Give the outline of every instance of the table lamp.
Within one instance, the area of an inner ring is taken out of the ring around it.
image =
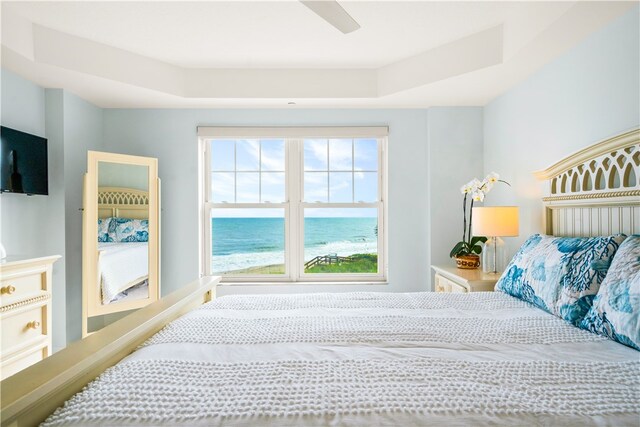
[[[482,258],[482,267],[484,272],[495,274],[504,270],[507,264],[507,255],[504,241],[499,237],[514,237],[519,235],[519,212],[517,207],[509,206],[497,206],[495,207],[474,207],[472,213],[473,217],[472,230],[474,236],[486,236],[488,239],[484,247]]]

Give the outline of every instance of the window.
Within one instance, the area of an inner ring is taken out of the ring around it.
[[[209,275],[222,275],[224,281],[260,282],[349,281],[381,281],[386,278],[385,245],[385,191],[386,185],[385,160],[386,128],[199,128],[203,176],[202,194],[203,272]]]

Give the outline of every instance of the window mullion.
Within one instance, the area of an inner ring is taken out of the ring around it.
[[[237,141],[234,141],[234,203],[237,203]]]
[[[327,202],[331,202],[330,195],[330,186],[331,182],[330,173],[330,140],[327,140]]]
[[[351,153],[352,163],[351,167],[352,181],[352,188],[351,186],[352,194],[352,202],[356,203],[355,196],[355,151],[354,147],[355,145],[355,141],[353,138],[351,141]]]
[[[383,189],[384,180],[383,176],[385,172],[384,169],[384,158],[385,152],[384,154],[385,147],[382,139],[378,139],[378,181],[377,179],[378,185],[378,200],[385,203],[385,199]]]
[[[262,140],[258,140],[259,156],[258,173],[259,189],[258,193],[259,197],[257,201],[262,202]]]
[[[210,148],[210,144],[207,140],[203,143],[204,147],[204,161],[205,177],[204,194],[203,201],[207,202],[211,200],[211,182],[212,178],[211,161],[210,156],[211,158]]]
[[[286,178],[288,194],[289,208],[289,222],[288,226],[289,236],[287,252],[287,258],[289,262],[290,278],[293,280],[299,280],[300,248],[304,246],[302,241],[303,229],[303,223],[301,218],[302,212],[301,207],[303,175],[302,173],[303,167],[301,162],[302,158],[301,148],[301,140],[295,139],[286,139],[287,167],[287,174]]]

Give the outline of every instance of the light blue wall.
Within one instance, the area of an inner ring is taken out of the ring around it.
[[[81,209],[83,201],[83,178],[87,168],[87,150],[103,151],[103,110],[84,100],[70,93],[65,91],[63,108],[64,114],[64,155],[65,221],[66,273],[66,308],[67,316],[66,327],[67,341],[71,342],[81,338],[82,266],[82,213]]]
[[[463,196],[460,191],[460,187],[475,177],[483,179],[483,107],[437,107],[428,109],[428,136],[429,158],[428,168],[430,181],[429,201],[430,225],[429,233],[431,252],[431,263],[435,265],[451,264],[449,253],[453,246],[462,239],[463,216],[462,207]]]
[[[5,69],[1,69],[0,74],[2,97],[2,102],[1,117],[2,125],[40,136],[45,137],[45,89]]]
[[[637,7],[590,36],[563,56],[549,64],[528,79],[487,105],[484,116],[484,163],[486,173],[495,170],[512,183],[513,188],[497,187],[491,194],[490,204],[514,204],[520,206],[520,238],[505,239],[512,252],[531,234],[542,231],[542,185],[534,179],[532,172],[547,167],[565,156],[605,138],[640,125],[640,9]]]
[[[198,149],[196,129],[199,125],[258,126],[329,126],[388,125],[390,129],[389,142],[389,168],[392,172],[389,177],[388,229],[389,233],[389,286],[306,286],[226,287],[218,293],[370,290],[391,291],[417,291],[430,289],[429,276],[428,214],[427,199],[429,177],[427,170],[427,110],[323,110],[272,109],[268,110],[237,109],[225,110],[144,110],[114,109],[105,111],[104,142],[109,151],[159,158],[159,174],[162,181],[162,286],[164,295],[198,277],[198,184],[197,169]]]
[[[42,212],[46,212],[53,204],[53,198],[45,196],[28,196],[21,194],[1,194],[0,199],[2,214],[1,219],[2,223],[0,239],[6,248],[9,255],[25,255],[38,252],[42,247],[43,234],[47,227],[47,222],[42,220]],[[2,106],[0,122],[4,126],[40,136],[46,137],[45,109],[45,90],[38,86],[6,70],[2,70],[0,77]],[[54,154],[60,147],[51,140],[48,144],[49,156],[49,171],[63,166],[51,160],[58,157]],[[49,182],[50,190],[53,183]]]
[[[61,259],[54,264],[52,282],[52,310],[53,348],[55,352],[66,345],[66,300],[67,260],[65,242],[65,199],[66,189],[64,183],[64,117],[63,100],[64,94],[62,89],[45,89],[46,135],[48,139],[49,185],[48,206],[46,211],[40,212],[40,219],[47,227],[41,230],[43,234],[33,243],[38,244],[43,240],[47,242],[54,242],[45,245],[41,250],[45,250],[47,255],[56,254],[62,255]],[[30,227],[31,223],[20,219],[20,225]]]
[[[120,187],[134,189],[144,191],[148,191],[148,176],[149,172],[147,166],[122,164],[106,162],[100,162],[98,169],[98,187]]]

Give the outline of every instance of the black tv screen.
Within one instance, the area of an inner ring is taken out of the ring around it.
[[[0,130],[0,192],[7,192],[44,195],[48,195],[47,139],[26,133],[2,126]]]

